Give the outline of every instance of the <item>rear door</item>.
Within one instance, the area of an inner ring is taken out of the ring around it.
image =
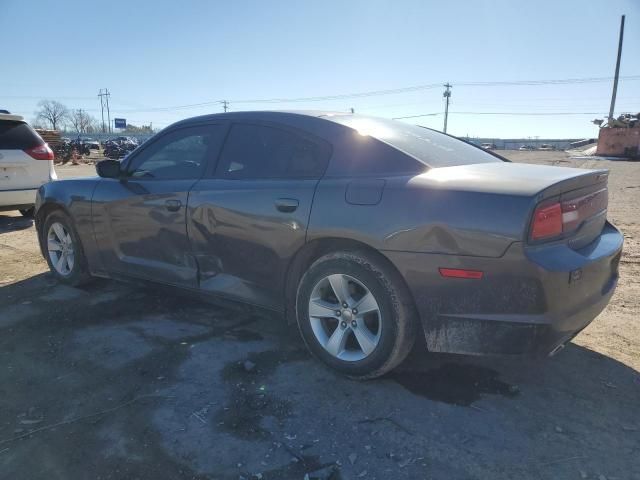
[[[262,123],[233,123],[214,171],[195,185],[190,195],[188,221],[190,237],[199,266],[199,283],[201,289],[276,309],[282,306],[283,282],[289,262],[297,250],[305,243],[307,226],[316,185],[326,169],[331,150],[328,144],[297,130],[278,125]]]
[[[174,129],[149,142],[145,147],[131,156],[125,167],[126,172],[121,179],[102,179],[97,185],[93,198],[94,229],[104,268],[112,274],[122,274],[187,287],[197,286],[197,268],[192,256],[186,229],[186,213],[189,191],[196,181],[202,177],[210,161],[216,157],[226,130],[226,124],[206,124]]]
[[[31,189],[35,189],[55,177],[51,160],[39,152],[34,152],[32,157],[28,152],[44,144],[42,138],[24,121],[8,119],[9,116],[0,115],[0,191],[15,191]],[[41,156],[43,159],[36,158]]]

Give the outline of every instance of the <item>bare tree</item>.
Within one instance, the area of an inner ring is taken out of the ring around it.
[[[70,112],[68,117],[70,123],[76,131],[78,133],[89,133],[94,131],[97,120],[85,111],[81,109],[77,109]]]
[[[54,130],[58,129],[68,117],[68,108],[59,102],[52,100],[44,100],[38,103],[39,110],[36,113],[37,119],[46,122]]]

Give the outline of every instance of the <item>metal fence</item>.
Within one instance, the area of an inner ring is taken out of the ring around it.
[[[565,150],[571,148],[571,144],[585,139],[546,139],[540,138],[536,139],[528,138],[511,139],[489,138],[474,138],[460,137],[461,139],[472,142],[478,145],[485,143],[490,143],[495,144],[497,149],[502,150],[516,150],[524,145],[531,146],[536,149],[544,144],[553,146],[556,150]]]
[[[152,137],[155,133],[131,133],[127,132],[119,133],[115,132],[111,133],[80,133],[73,131],[61,131],[60,134],[61,137],[65,137],[73,140],[79,137],[84,139],[89,138],[103,142],[107,140],[122,136],[131,137],[137,139],[140,144]]]

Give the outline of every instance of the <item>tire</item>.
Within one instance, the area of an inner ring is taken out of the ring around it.
[[[68,215],[61,211],[55,211],[47,216],[42,233],[45,256],[49,267],[55,278],[66,284],[73,286],[79,286],[90,281],[91,278],[88,269],[87,263],[80,240],[72,221]],[[50,241],[61,247],[66,247],[64,251],[73,255],[67,255],[67,259],[71,256],[71,262],[67,261],[62,262],[63,268],[59,268],[60,264],[55,260],[60,260],[59,254],[62,250],[48,249],[51,245]],[[60,231],[56,224],[64,230]],[[61,237],[66,241],[60,242]]]
[[[342,251],[325,255],[314,262],[299,281],[296,298],[297,323],[302,337],[310,352],[328,366],[349,377],[362,380],[378,377],[390,371],[402,362],[410,352],[415,341],[417,326],[417,317],[412,299],[400,275],[382,259],[373,254],[361,251]],[[347,298],[347,308],[339,301],[339,297]],[[341,289],[343,293],[338,295],[334,292]]]
[[[29,218],[33,218],[35,209],[34,207],[31,207],[27,209],[23,209],[19,210],[22,216]]]

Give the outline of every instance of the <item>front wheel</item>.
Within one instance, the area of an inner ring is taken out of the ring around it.
[[[59,280],[70,285],[77,286],[87,282],[90,278],[81,243],[70,218],[64,212],[54,212],[48,216],[45,222],[43,231],[46,259],[52,274]]]
[[[350,377],[361,379],[378,377],[391,370],[404,360],[412,348],[416,333],[416,316],[411,298],[399,274],[377,256],[364,252],[337,252],[323,256],[312,264],[300,281],[297,294],[296,305],[298,326],[305,343],[312,353],[330,367]]]

